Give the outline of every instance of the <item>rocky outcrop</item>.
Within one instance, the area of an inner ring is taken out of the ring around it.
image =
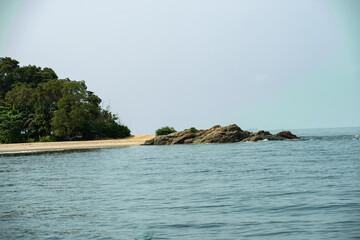
[[[208,130],[206,130],[202,132],[200,132],[199,137],[193,140],[193,143],[197,144],[198,143],[224,143],[237,142],[242,140],[248,137],[250,133],[246,131],[244,131],[239,127],[235,124],[226,127],[222,127],[218,125]]]
[[[298,137],[290,132],[291,131],[283,131],[278,133],[274,136],[281,137],[288,139],[297,139]]]
[[[265,140],[287,140],[284,138],[279,136],[273,135],[269,132],[267,131],[261,130],[257,132],[252,134],[247,138],[242,141],[247,142],[253,142]]]
[[[254,133],[243,130],[235,124],[233,124],[228,126],[224,127],[217,125],[207,130],[192,131],[189,129],[179,132],[172,133],[167,135],[163,135],[157,136],[151,140],[147,140],[144,145],[161,145],[184,144],[191,144],[214,143],[228,143],[244,141],[248,141],[273,140],[278,140],[297,139],[297,137],[288,131],[284,131],[274,135],[266,131],[261,131]]]

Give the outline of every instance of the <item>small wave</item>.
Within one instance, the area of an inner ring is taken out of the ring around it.
[[[318,140],[325,141],[332,141],[355,140],[360,140],[360,139],[359,135],[340,135],[338,136],[300,136],[301,140],[314,141]]]
[[[1,152],[0,151],[0,156],[23,156],[32,155],[51,154],[58,154],[85,151],[92,151],[99,150],[94,148],[95,149],[55,149],[37,150],[33,150],[19,151]]]
[[[65,149],[56,149],[52,150],[32,150],[16,151],[4,152],[0,152],[0,156],[2,154],[20,154],[35,153],[51,152],[65,151]]]

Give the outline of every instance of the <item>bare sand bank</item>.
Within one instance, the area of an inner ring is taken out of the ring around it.
[[[32,151],[37,151],[56,150],[79,149],[102,148],[110,147],[131,146],[139,145],[144,144],[145,141],[151,139],[156,136],[152,135],[133,135],[127,138],[119,139],[100,140],[82,141],[77,141],[55,142],[45,142],[27,143],[5,144],[0,144],[0,152],[11,152]]]

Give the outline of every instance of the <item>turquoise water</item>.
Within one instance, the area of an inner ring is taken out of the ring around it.
[[[356,239],[360,238],[360,128],[301,130],[292,131],[304,138],[300,141],[290,141],[220,144],[159,146],[140,146],[93,150],[6,154],[0,155],[0,239]]]

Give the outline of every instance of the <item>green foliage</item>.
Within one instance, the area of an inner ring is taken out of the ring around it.
[[[6,93],[10,90],[12,86],[19,78],[18,78],[16,73],[19,66],[18,67],[19,62],[13,59],[6,57],[4,58],[0,58],[0,98],[2,99],[4,98]]]
[[[54,128],[54,135],[58,137],[68,139],[66,140],[78,139],[82,139],[82,132],[86,122],[88,116],[86,110],[84,102],[87,96],[86,86],[84,82],[70,81],[63,85],[62,92],[62,98],[59,99],[57,103],[57,109],[54,114],[52,125]]]
[[[108,137],[112,138],[116,138],[121,137],[119,138],[131,136],[130,135],[130,131],[128,127],[126,126],[121,125],[115,122],[111,122],[106,124],[105,125],[104,130],[104,134]]]
[[[54,71],[50,68],[42,68],[30,65],[28,66],[20,67],[17,61],[10,58],[0,58],[0,100],[3,104],[0,110],[0,142],[39,141],[53,141],[56,139],[62,140],[116,138],[130,136],[130,131],[127,126],[120,124],[117,115],[113,114],[108,110],[105,110],[100,107],[101,99],[92,92],[87,90],[87,87],[84,81],[72,81],[68,79],[59,79]]]
[[[58,79],[56,73],[50,68],[45,68],[43,69],[39,67],[28,65],[30,66],[19,67],[19,62],[15,60],[8,57],[0,57],[0,98],[3,99],[6,93],[11,90],[14,86],[23,84],[27,84],[29,87],[34,88],[39,84],[43,82],[46,82],[52,79]]]
[[[7,92],[6,95],[5,99],[7,103],[12,105],[15,109],[22,110],[30,110],[31,106],[32,106],[34,101],[33,100],[34,89],[30,88],[27,84],[20,84],[12,88],[12,90]]]
[[[53,142],[57,139],[55,137],[51,136],[47,135],[49,136],[44,136],[39,139],[39,142]]]
[[[176,130],[172,127],[167,126],[156,130],[156,133],[155,131],[156,136],[163,135],[168,135],[168,134],[176,132]]]
[[[198,131],[195,127],[191,127],[190,129],[190,133],[197,133],[199,130]]]
[[[22,128],[24,123],[21,115],[18,111],[14,110],[9,106],[1,105],[0,108],[0,143],[8,143],[21,142],[23,139],[22,132]]]
[[[102,115],[102,119],[104,119],[103,128],[101,132],[107,136],[107,137],[116,138],[121,138],[130,136],[130,130],[127,126],[123,125],[121,125],[119,121],[119,117],[115,114],[113,114],[108,110],[102,110],[101,115]]]

